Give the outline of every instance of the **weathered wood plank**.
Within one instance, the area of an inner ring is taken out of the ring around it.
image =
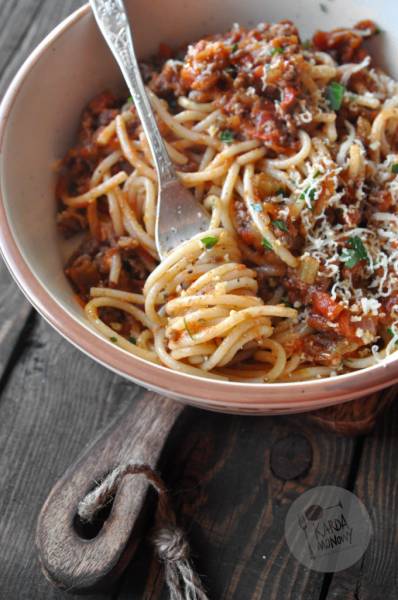
[[[0,94],[2,95],[18,68],[34,48],[45,36],[57,24],[74,10],[84,4],[84,0],[13,0],[13,2],[1,2],[0,22],[7,25],[1,28],[0,35]]]
[[[398,481],[396,476],[398,449],[398,404],[396,400],[386,412],[372,435],[366,437],[353,491],[364,503],[370,514],[374,531],[369,547],[362,560],[350,569],[334,575],[327,596],[327,600],[391,600],[398,597],[398,524],[397,520],[398,506]]]
[[[46,34],[65,16],[83,4],[83,0],[45,0],[17,0],[13,2],[0,2],[0,22],[7,25],[0,28],[0,97],[5,91],[7,86],[18,68],[29,53]],[[7,269],[0,257],[0,382],[9,361],[15,345],[30,313],[30,306],[7,273]]]
[[[36,598],[51,600],[65,598],[64,594],[55,590],[45,579],[39,568],[34,540],[37,516],[53,484],[81,452],[86,443],[92,440],[97,432],[132,401],[139,388],[112,374],[78,352],[40,319],[27,339],[25,348],[17,366],[12,373],[0,400],[0,598],[12,600],[29,600]]]
[[[196,564],[199,572],[205,574],[204,580],[211,598],[222,600],[298,599],[319,600],[324,575],[309,571],[300,565],[289,552],[284,537],[284,520],[291,502],[300,494],[314,486],[329,484],[345,486],[356,441],[318,430],[305,418],[244,418],[206,414],[191,410],[191,421],[174,434],[165,455],[163,472],[169,486],[174,492],[175,503],[182,523],[189,532]],[[161,569],[155,561],[150,564],[151,552],[143,547],[128,569],[119,600],[138,598],[167,600],[168,594],[163,588]],[[137,575],[146,572],[146,581],[137,582]]]
[[[0,257],[0,385],[16,343],[21,332],[24,327],[31,308],[29,304],[25,299],[10,276],[4,263]]]

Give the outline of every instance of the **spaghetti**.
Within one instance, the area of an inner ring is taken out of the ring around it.
[[[57,191],[59,205],[58,224],[65,237],[83,233],[84,240],[69,261],[65,270],[85,308],[87,318],[105,337],[128,352],[184,373],[249,382],[294,381],[322,377],[370,366],[395,351],[398,340],[398,84],[372,65],[363,42],[378,31],[371,21],[360,22],[355,28],[316,33],[311,42],[302,42],[292,22],[286,21],[273,25],[261,24],[249,31],[236,25],[227,33],[208,37],[189,47],[181,58],[172,58],[168,48],[162,47],[163,56],[143,65],[149,96],[169,153],[183,181],[211,214],[210,229],[177,248],[159,265],[155,241],[157,182],[152,156],[131,100],[122,102],[106,92],[91,102],[83,117],[79,141],[61,163]]]

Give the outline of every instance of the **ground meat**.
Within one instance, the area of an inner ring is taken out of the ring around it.
[[[303,339],[303,350],[307,361],[317,364],[323,364],[329,366],[339,366],[341,362],[342,348],[342,344],[345,345],[342,339],[332,333],[318,333],[305,336]]]
[[[101,275],[95,262],[87,255],[82,255],[73,261],[69,267],[65,269],[65,273],[70,280],[75,290],[84,301],[87,301],[89,297],[91,288],[100,285],[101,281]]]
[[[87,227],[87,220],[85,214],[81,210],[72,208],[68,208],[60,212],[57,216],[57,226],[62,236],[66,239],[72,237],[79,232],[84,231]]]
[[[133,317],[129,314],[123,311],[114,308],[106,307],[100,307],[99,310],[99,315],[102,320],[119,334],[129,338],[132,329],[135,325],[135,321]]]
[[[361,21],[355,25],[354,30],[341,28],[330,31],[331,32],[317,31],[313,37],[313,44],[315,48],[328,53],[339,63],[360,62],[368,54],[363,46],[364,37],[368,37],[377,33],[377,29],[375,25],[372,21]],[[358,34],[358,30],[366,31],[367,33]]]
[[[310,68],[302,56],[298,31],[290,21],[283,21],[275,25],[261,24],[251,31],[235,26],[230,32],[207,37],[188,47],[183,62],[168,60],[159,74],[153,75],[150,85],[154,91],[164,97],[170,94],[175,96],[188,95],[199,102],[214,101],[227,118],[227,126],[235,132],[237,139],[254,138],[262,140],[272,155],[281,152],[292,154],[298,149],[297,125],[291,114],[296,108],[301,110],[299,101],[305,101],[301,75],[302,70]]]
[[[84,241],[68,261],[65,271],[75,290],[84,301],[89,300],[91,287],[109,287],[109,275],[112,257],[116,252],[120,252],[122,263],[122,269],[116,288],[131,292],[141,292],[148,276],[149,271],[139,253],[143,252],[132,243],[130,247],[120,248],[114,243],[109,246],[109,242],[99,243],[94,240]]]
[[[243,200],[239,198],[236,198],[232,206],[234,224],[239,235],[244,242],[250,246],[253,247],[262,252],[265,251],[261,243],[262,239],[248,212],[245,204]]]
[[[168,100],[172,97],[176,98],[185,95],[187,91],[181,77],[181,73],[182,63],[174,60],[168,60],[165,64],[160,73],[153,73],[150,88],[159,96],[165,98]]]
[[[96,143],[96,131],[105,126],[116,117],[122,104],[111,92],[104,92],[91,101],[83,114],[78,137],[78,144],[67,153],[59,168],[59,175],[56,192],[57,198],[60,201],[64,195],[74,196],[84,193],[88,190],[92,173],[98,164],[105,156],[105,150]]]

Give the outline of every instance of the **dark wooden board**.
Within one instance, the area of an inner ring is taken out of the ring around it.
[[[175,504],[182,522],[188,530],[198,571],[202,573],[212,600],[306,599],[388,600],[397,597],[396,509],[395,457],[398,451],[397,429],[398,409],[394,406],[385,416],[374,433],[358,440],[340,437],[316,428],[307,417],[275,418],[255,418],[213,415],[190,409],[173,434],[162,458],[162,472],[173,493]],[[37,316],[32,318],[30,308],[0,264],[0,381],[5,372],[0,389],[0,600],[59,600],[70,597],[52,587],[40,572],[33,540],[37,515],[51,487],[100,430],[131,403],[141,390],[95,364],[64,341]],[[375,535],[362,564],[331,578],[311,572],[300,566],[288,552],[283,535],[284,518],[292,500],[308,488],[322,483],[353,487],[369,508],[375,524]],[[53,26],[83,2],[78,0],[0,0],[0,94],[25,57]],[[150,548],[144,543],[119,585],[102,597],[111,600],[167,598],[159,565],[152,561]]]
[[[334,575],[327,596],[327,600],[386,600],[395,600],[398,596],[398,490],[397,467],[398,443],[398,403],[394,402],[384,414],[372,435],[364,440],[362,453],[356,474],[354,492],[364,503],[371,517],[374,533],[367,551],[360,562],[350,569]]]
[[[19,337],[25,326],[28,317],[32,309],[19,290],[8,272],[5,265],[0,259],[0,391],[7,374],[7,368],[10,364],[11,358],[14,353]]]
[[[105,370],[78,352],[42,321],[38,320],[26,341],[24,351],[3,392],[0,403],[0,597],[6,600],[58,599],[65,597],[63,593],[56,591],[44,578],[39,568],[34,541],[37,515],[53,484],[79,455],[86,443],[93,439],[97,432],[132,401],[139,388],[131,385]]]
[[[266,418],[238,417],[207,414],[192,410],[188,421],[174,435],[165,451],[163,472],[170,487],[174,493],[174,501],[183,524],[189,532],[198,571],[205,574],[205,581],[211,598],[217,600],[280,599],[284,598],[314,600],[319,598],[323,582],[323,575],[304,569],[290,554],[284,539],[284,520],[291,502],[301,493],[314,486],[333,483],[345,487],[356,442],[351,438],[344,438],[317,429],[304,417],[288,418],[282,417]],[[157,562],[149,563],[150,551],[144,547],[129,569],[118,600],[168,598]],[[149,573],[146,585],[136,588],[136,574],[145,570]]]
[[[2,26],[0,30],[0,98],[4,94],[14,74],[32,50],[57,23],[71,12],[83,4],[82,0],[12,0],[14,1],[0,0],[0,22]],[[31,309],[9,274],[5,265],[0,256],[0,390],[2,385],[2,379],[13,353],[14,357],[19,348],[16,344],[29,316]]]
[[[300,598],[318,599],[323,579],[322,575],[308,572],[291,557],[284,542],[283,530],[284,518],[290,502],[309,487],[325,483],[346,485],[356,441],[350,438],[342,438],[315,428],[304,418],[253,418],[212,415],[189,408],[189,414],[172,437],[162,459],[162,471],[174,494],[175,503],[182,522],[189,530],[199,571],[206,574],[206,581],[212,598],[261,598],[266,589],[271,598],[281,591],[285,597]],[[25,350],[12,374],[1,398],[0,455],[0,552],[2,567],[0,590],[6,598],[32,598],[33,590],[37,598],[63,598],[63,593],[52,589],[40,572],[33,542],[36,517],[52,485],[100,429],[132,401],[139,388],[104,370],[66,343],[39,319],[26,341]],[[151,571],[147,588],[148,597],[164,597],[157,593],[162,584],[158,564],[152,564],[140,554],[129,568],[119,599],[139,598],[146,579],[145,563]],[[6,544],[12,535],[13,544]]]
[[[60,21],[86,2],[82,0],[0,0],[0,21],[2,25],[0,33],[0,72],[1,76],[0,85],[2,95],[17,70],[25,59],[36,46]]]

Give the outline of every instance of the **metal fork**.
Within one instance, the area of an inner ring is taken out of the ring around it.
[[[132,34],[126,9],[122,0],[90,0],[91,7],[100,30],[120,68],[133,99],[138,114],[152,152],[158,178],[158,194],[156,236],[156,247],[162,260],[171,250],[201,231],[206,231],[209,227],[210,220],[208,215],[201,205],[179,180],[177,173],[164,144],[141,76],[134,48]]]

